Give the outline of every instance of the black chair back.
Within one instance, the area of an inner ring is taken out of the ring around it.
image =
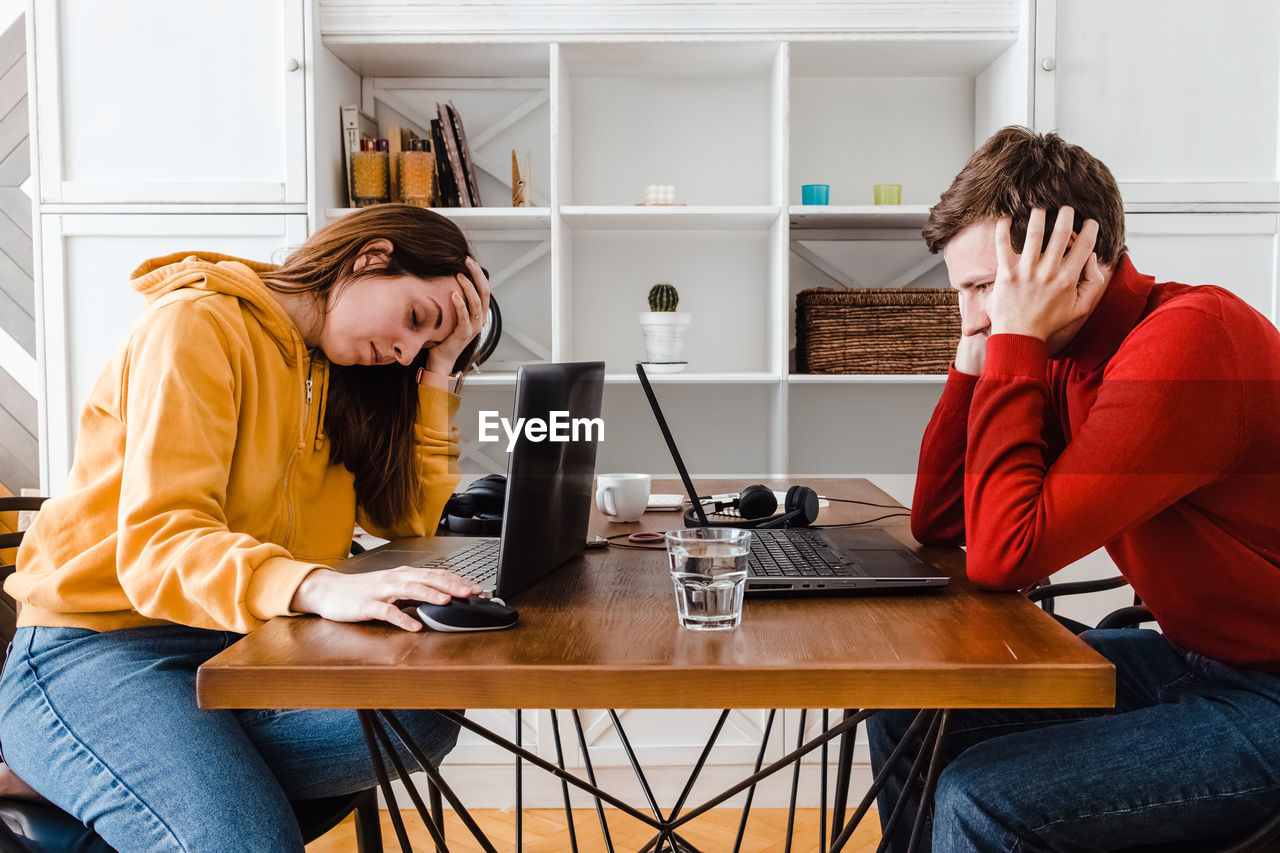
[[[43,497],[21,497],[5,496],[0,498],[0,532],[0,563],[0,585],[16,570],[13,561],[5,558],[5,552],[9,549],[16,549],[22,541],[23,531],[19,530],[16,519],[17,512],[38,510],[47,498]],[[0,665],[7,656],[8,645],[12,640],[16,630],[17,606],[14,600],[0,589],[0,640],[3,644],[4,654],[0,656]],[[7,523],[4,516],[9,513],[13,514],[13,523]]]

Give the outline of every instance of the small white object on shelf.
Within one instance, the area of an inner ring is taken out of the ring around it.
[[[648,185],[645,189],[644,205],[670,205],[675,204],[675,185]]]

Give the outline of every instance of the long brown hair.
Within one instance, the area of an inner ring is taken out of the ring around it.
[[[1064,141],[1057,133],[1038,134],[1024,127],[1012,126],[999,130],[974,153],[931,211],[922,234],[930,251],[937,254],[954,235],[971,223],[1011,216],[1011,242],[1015,251],[1022,252],[1030,210],[1037,207],[1047,210],[1042,251],[1048,244],[1060,206],[1069,205],[1074,211],[1073,231],[1079,233],[1086,219],[1095,219],[1099,225],[1095,248],[1100,264],[1111,264],[1126,250],[1123,200],[1111,171],[1083,148]]]
[[[417,368],[425,364],[425,351],[410,365],[353,366],[331,365],[325,423],[331,442],[330,459],[354,473],[357,500],[374,523],[389,527],[409,516],[421,504],[422,488],[416,464],[414,428],[418,409]],[[356,286],[365,277],[409,275],[424,279],[467,273],[465,260],[472,253],[466,237],[452,221],[429,210],[401,204],[384,204],[356,210],[316,232],[270,275],[268,285],[279,292],[310,293],[323,313],[335,288]],[[468,344],[451,369],[456,373],[470,370],[479,338]],[[364,248],[378,238],[388,240],[394,248],[388,253]],[[353,268],[358,258],[372,253],[375,257],[358,271]]]

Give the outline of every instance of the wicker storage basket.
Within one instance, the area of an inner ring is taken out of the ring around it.
[[[796,326],[796,370],[801,373],[844,374],[944,374],[954,356],[960,333],[957,292],[950,289],[922,289],[914,290],[814,288],[797,293]]]

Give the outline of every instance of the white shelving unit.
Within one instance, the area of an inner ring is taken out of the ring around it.
[[[551,218],[550,208],[461,208],[442,211],[469,232],[480,232],[507,231],[536,233],[541,232],[549,233]],[[355,208],[330,208],[325,211],[326,219],[333,220],[352,212]]]
[[[893,232],[892,236],[901,239],[918,239],[919,232],[926,222],[929,209],[928,205],[829,205],[817,206],[791,205],[788,209],[793,239],[804,239],[809,233],[833,230],[845,233],[846,237],[855,238],[866,233]]]
[[[767,206],[692,206],[650,207],[637,205],[632,207],[616,206],[567,206],[560,209],[562,220],[573,230],[684,231],[745,231],[765,229],[772,225],[779,217],[779,208]]]
[[[655,376],[683,444],[709,446],[689,456],[697,474],[786,473],[816,438],[810,425],[844,417],[842,397],[852,388],[877,412],[886,393],[910,395],[924,408],[943,376],[883,375],[824,376],[791,374],[795,293],[837,281],[856,286],[945,286],[937,264],[918,243],[929,205],[983,137],[1007,121],[1028,122],[1028,59],[1008,60],[1029,43],[1014,5],[1005,4],[1002,21],[978,37],[953,24],[907,37],[851,31],[820,37],[718,33],[692,40],[673,33],[627,38],[572,38],[520,44],[398,35],[419,44],[384,44],[391,34],[355,33],[349,17],[342,32],[326,33],[323,5],[317,58],[334,72],[315,75],[316,135],[328,134],[339,105],[358,91],[362,108],[386,124],[424,128],[438,101],[453,100],[462,115],[477,161],[509,164],[511,149],[532,154],[532,190],[548,204],[528,211],[503,207],[509,192],[496,168],[481,172],[482,196],[492,208],[440,210],[466,230],[490,270],[494,256],[547,245],[546,255],[494,280],[505,323],[499,370],[470,378],[469,387],[486,408],[501,407],[515,378],[510,363],[541,357],[607,361],[606,412],[619,411],[601,451],[601,468],[672,470],[631,367],[644,354],[637,319],[653,282],[674,282],[694,320],[686,342],[687,373]],[[340,182],[317,180],[319,222],[345,213]],[[676,185],[678,206],[637,206],[652,182]],[[800,206],[800,183],[831,183],[832,206]],[[873,184],[901,183],[906,205],[870,206]],[[829,448],[827,472],[869,473],[850,467],[858,457],[837,445]],[[478,474],[499,464],[474,446],[464,452],[463,469]],[[881,463],[897,474],[914,470],[914,449]],[[465,445],[475,423],[458,419]],[[924,422],[899,425],[918,436]],[[814,417],[795,417],[798,404]]]

